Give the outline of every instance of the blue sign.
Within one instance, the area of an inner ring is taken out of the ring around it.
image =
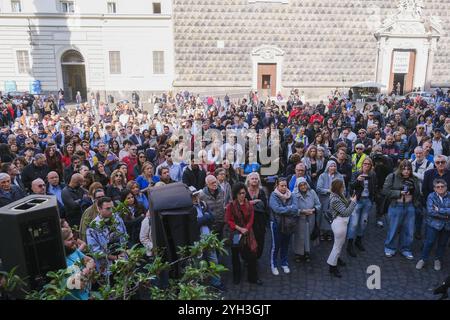
[[[29,90],[31,94],[41,94],[41,84],[40,80],[37,80],[30,82],[30,90]]]
[[[17,86],[16,81],[5,81],[5,92],[7,93],[17,91]]]

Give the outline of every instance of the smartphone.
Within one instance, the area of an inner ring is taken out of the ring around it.
[[[238,245],[240,241],[242,234],[238,233],[237,233],[233,235],[233,245]]]

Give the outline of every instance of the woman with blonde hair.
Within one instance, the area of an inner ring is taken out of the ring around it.
[[[267,197],[262,187],[260,175],[257,172],[253,172],[247,175],[245,182],[248,192],[247,198],[253,206],[254,210],[254,219],[253,228],[256,240],[258,245],[257,252],[257,258],[259,259],[262,255],[264,247],[265,234],[266,232],[266,227],[270,218],[268,207],[268,202]]]
[[[318,148],[314,145],[310,145],[308,148],[304,158],[301,161],[305,164],[306,170],[306,174],[310,177],[313,184],[312,188],[314,188],[316,184],[320,174],[321,174],[324,166],[324,162],[323,159],[318,159],[317,154]]]
[[[111,198],[112,198],[113,201],[119,201],[121,197],[121,193],[123,189],[125,189],[126,178],[122,171],[118,169],[115,169],[111,175],[110,182],[106,189],[106,195]]]

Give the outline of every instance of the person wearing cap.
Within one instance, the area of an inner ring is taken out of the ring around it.
[[[0,207],[2,207],[20,199],[24,198],[26,195],[24,191],[15,185],[12,185],[10,176],[6,173],[1,172],[3,173],[0,173]]]
[[[441,128],[435,128],[434,131],[434,135],[432,141],[432,148],[434,152],[434,156],[441,155],[449,156],[450,150],[450,142],[442,135],[443,131]]]
[[[32,162],[23,169],[22,176],[22,180],[26,189],[31,191],[31,184],[35,179],[40,178],[44,180],[44,182],[47,177],[47,175],[50,170],[46,162],[46,156],[43,154],[37,154]]]
[[[409,136],[408,141],[408,148],[407,153],[408,151],[408,156],[405,158],[409,158],[409,155],[413,154],[416,147],[421,144],[422,140],[426,137],[425,130],[425,126],[422,124],[420,124],[416,126],[416,130],[413,134]]]
[[[364,152],[365,154],[370,155],[372,147],[372,139],[368,138],[367,136],[367,132],[365,129],[361,128],[358,132],[358,137],[355,141],[355,145],[359,144],[363,144],[365,149]]]
[[[209,235],[211,232],[212,225],[214,221],[214,216],[208,209],[207,204],[199,199],[199,195],[201,192],[201,190],[197,190],[197,188],[193,186],[190,186],[189,189],[192,193],[193,209],[196,214],[197,218],[197,223],[200,230],[200,235]],[[209,250],[203,253],[203,259],[209,262],[213,262],[218,265],[218,260],[217,255],[215,250]],[[224,286],[219,276],[211,278],[211,285],[216,288],[222,291],[224,290]]]
[[[363,144],[361,143],[360,143],[355,146],[355,152],[352,156],[352,173],[359,171],[361,171],[363,164],[364,160],[368,157],[367,154],[364,153],[365,148]]]
[[[316,189],[322,206],[322,209],[317,217],[317,222],[321,232],[321,236],[320,240],[323,241],[326,239],[328,241],[332,241],[331,227],[330,222],[327,215],[329,213],[329,209],[331,189],[331,185],[334,180],[340,180],[344,181],[344,176],[338,172],[336,162],[332,160],[329,160],[325,168],[325,171],[320,175],[318,180]]]
[[[296,230],[294,231],[293,250],[296,256],[295,261],[300,262],[305,261],[310,263],[311,243],[310,245],[311,235],[315,227],[316,213],[320,212],[321,206],[320,201],[315,191],[310,186],[305,178],[301,177],[296,180],[296,187],[294,191],[293,196],[297,198],[296,203],[300,214]]]

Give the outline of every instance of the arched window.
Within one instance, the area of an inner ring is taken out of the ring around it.
[[[74,50],[67,50],[63,55],[61,59],[61,63],[64,64],[84,64],[84,59],[82,55],[78,51]]]

